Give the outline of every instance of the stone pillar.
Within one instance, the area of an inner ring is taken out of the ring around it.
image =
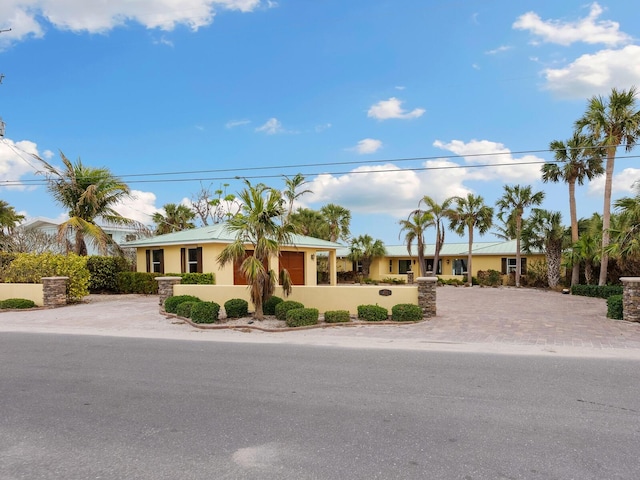
[[[409,284],[413,284],[414,282],[414,272],[412,271],[408,271],[407,274],[407,283]]]
[[[622,277],[620,279],[624,286],[623,293],[623,320],[633,322],[640,322],[640,277]]]
[[[433,276],[428,277],[417,277],[418,291],[418,302],[423,312],[423,318],[430,318],[436,316],[436,293],[437,277]]]
[[[44,277],[41,279],[43,286],[43,303],[45,307],[53,308],[67,305],[67,288],[69,277]]]
[[[181,283],[181,277],[156,277],[155,279],[158,283],[159,304],[163,310],[164,301],[169,297],[173,295],[173,286]]]

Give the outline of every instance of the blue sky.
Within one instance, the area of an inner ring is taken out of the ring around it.
[[[85,0],[4,0],[0,6],[0,29],[12,29],[0,34],[0,114],[7,126],[0,146],[0,197],[29,217],[63,218],[65,211],[53,202],[35,171],[39,167],[31,152],[59,165],[59,151],[92,167],[106,167],[130,184],[136,198],[119,207],[120,213],[149,224],[149,216],[165,204],[187,201],[204,186],[214,190],[227,182],[231,193],[242,188],[236,176],[282,188],[282,175],[304,174],[313,193],[303,196],[301,206],[318,209],[331,201],[352,210],[352,235],[367,233],[389,244],[400,244],[398,220],[407,216],[425,194],[437,199],[474,192],[492,206],[500,196],[504,184],[530,184],[546,193],[545,208],[562,211],[568,225],[567,186],[542,184],[537,163],[552,159],[548,142],[570,138],[575,120],[583,113],[589,97],[640,84],[640,13],[631,0],[614,0],[590,3],[575,0],[515,2],[510,0],[429,2],[422,0],[161,0],[111,0],[96,6]],[[615,166],[614,198],[630,195],[633,182],[640,178],[638,161],[621,151]],[[579,217],[602,211],[603,177],[577,190]],[[464,240],[449,232],[448,241]]]

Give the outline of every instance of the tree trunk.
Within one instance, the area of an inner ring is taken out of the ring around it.
[[[616,146],[609,146],[607,149],[607,159],[605,173],[605,189],[604,194],[603,217],[602,246],[601,262],[599,280],[598,284],[601,286],[606,285],[607,281],[608,265],[609,256],[605,249],[609,246],[610,236],[609,230],[610,226],[610,219],[612,184],[612,180],[614,168]]]
[[[558,285],[560,278],[560,271],[562,251],[561,244],[556,245],[548,245],[546,249],[547,251],[546,258],[547,256],[547,264],[548,268],[547,275],[549,286],[550,288],[554,288]]]
[[[516,261],[515,284],[516,288],[520,288],[521,266],[521,238],[522,218],[522,214],[518,213],[516,220]]]
[[[576,244],[579,239],[578,225],[575,196],[575,178],[568,182],[569,188],[570,213],[571,229],[572,245]],[[580,270],[580,262],[575,253],[575,248],[572,246],[573,252],[573,263],[571,281],[571,286],[579,284]]]
[[[469,225],[469,248],[468,252],[467,273],[467,282],[471,287],[472,285],[472,255],[473,233],[473,226]]]
[[[440,256],[440,252],[444,239],[444,229],[441,230],[439,223],[437,226],[436,237],[434,257],[433,271],[434,275],[437,275]]]

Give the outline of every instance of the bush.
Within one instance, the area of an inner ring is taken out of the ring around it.
[[[182,274],[174,273],[167,273],[163,276],[174,277],[181,277],[181,284],[188,284],[195,285],[193,284],[215,285],[215,273],[180,273]]]
[[[571,293],[574,295],[578,295],[592,297],[602,298],[606,299],[614,295],[622,295],[623,291],[623,287],[618,285],[606,285],[602,286],[594,285],[575,285],[571,287]]]
[[[298,327],[302,326],[315,325],[318,323],[319,313],[318,309],[312,308],[296,308],[292,309],[289,309],[286,314],[286,325],[289,327]]]
[[[277,305],[283,301],[283,299],[279,297],[275,296],[271,296],[263,305],[263,313],[266,315],[275,315],[275,309]]]
[[[197,302],[202,301],[197,297],[190,295],[180,295],[178,296],[172,296],[167,298],[164,303],[165,312],[168,313],[176,314],[179,305],[184,302],[190,301]]]
[[[384,308],[377,305],[361,305],[357,307],[357,314],[359,319],[367,321],[384,321],[388,319],[388,311]]]
[[[442,277],[438,277],[438,283],[442,285],[446,285],[461,286],[465,285],[466,281],[467,280],[461,280],[456,278],[446,279],[447,280],[440,278]]]
[[[192,305],[191,312],[191,320],[195,323],[204,324],[213,323],[217,321],[219,317],[220,305],[214,302],[197,302]]]
[[[37,305],[31,300],[20,298],[11,298],[4,300],[0,301],[0,309],[24,309],[33,308]]]
[[[479,285],[485,286],[489,286],[493,287],[502,285],[502,275],[499,271],[490,269],[486,271],[478,271],[477,278]]]
[[[324,315],[324,319],[326,323],[335,323],[350,322],[350,313],[345,310],[337,310],[335,311],[327,311]]]
[[[177,316],[185,318],[189,318],[191,317],[191,313],[192,307],[198,303],[200,303],[199,299],[198,301],[187,301],[180,303],[177,307],[176,312]]]
[[[157,273],[133,272],[118,272],[116,279],[116,289],[117,293],[126,294],[147,294],[149,295],[158,293],[158,283],[155,278],[162,275]]]
[[[397,285],[401,285],[406,283],[405,279],[400,278],[390,277],[386,277],[381,280],[381,283],[387,283]]]
[[[423,312],[420,306],[413,304],[398,304],[392,307],[392,320],[400,322],[409,321],[419,321],[423,319]]]
[[[130,270],[130,265],[128,261],[122,257],[98,256],[87,256],[87,268],[90,274],[90,279],[88,288],[90,292],[117,292],[118,281],[117,280],[117,273]]]
[[[236,299],[231,299],[224,303],[225,312],[228,318],[240,318],[248,316],[248,303],[245,299],[234,298]]]
[[[540,260],[538,261],[531,261],[528,266],[526,275],[527,285],[533,287],[539,288],[543,288],[548,287],[548,268],[546,260]]]
[[[299,308],[304,308],[303,304],[299,302],[293,301],[287,300],[289,301],[285,301],[278,303],[275,307],[275,315],[277,319],[286,321],[287,312],[292,309]]]
[[[623,318],[623,295],[612,295],[607,298],[607,318],[622,320]]]

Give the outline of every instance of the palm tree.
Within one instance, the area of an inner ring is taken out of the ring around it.
[[[554,288],[558,285],[560,278],[560,270],[562,259],[563,248],[567,239],[566,230],[562,223],[561,212],[554,212],[542,209],[534,208],[530,217],[526,222],[522,232],[523,246],[525,251],[530,252],[532,249],[544,250],[548,268],[547,275],[549,287]]]
[[[193,222],[196,216],[195,212],[188,207],[182,204],[168,203],[162,207],[165,213],[164,215],[160,212],[153,213],[152,220],[156,225],[155,235],[165,234],[195,228],[195,224]]]
[[[594,96],[589,100],[586,112],[576,123],[576,128],[580,131],[586,129],[593,137],[597,145],[605,148],[607,159],[606,163],[603,216],[602,250],[599,285],[605,285],[607,281],[608,257],[607,248],[610,240],[611,198],[614,165],[617,147],[624,143],[627,152],[632,150],[640,137],[640,111],[636,106],[637,93],[635,87],[631,87],[628,91],[612,89],[607,101],[600,96]]]
[[[59,170],[39,157],[35,156],[44,166],[47,178],[47,188],[57,202],[68,210],[69,219],[58,227],[58,235],[59,241],[64,242],[72,232],[75,236],[74,253],[86,256],[87,252],[86,240],[88,238],[97,246],[101,253],[106,254],[109,245],[119,248],[97,223],[98,219],[108,225],[137,225],[136,221],[123,217],[114,209],[121,201],[131,197],[130,190],[128,186],[106,168],[97,168],[84,166],[79,158],[75,164],[66,158],[64,154],[59,152],[64,166],[64,170]]]
[[[354,239],[352,241],[348,258],[354,262],[361,262],[362,266],[362,273],[365,278],[368,278],[370,273],[370,267],[373,259],[382,257],[386,254],[386,250],[382,241],[378,239],[374,240],[370,235],[364,234],[366,235],[361,235]]]
[[[608,253],[623,260],[640,257],[640,182],[636,182],[635,186],[636,194],[634,197],[624,197],[618,200],[614,204],[615,208],[620,212],[617,218],[617,224],[611,229],[613,236],[613,240],[609,246]]]
[[[440,252],[445,240],[445,232],[444,219],[449,217],[451,210],[451,205],[454,201],[454,197],[448,197],[439,204],[429,196],[426,195],[420,200],[419,205],[423,203],[426,207],[424,211],[432,216],[433,220],[433,224],[436,228],[436,234],[433,267],[435,273],[437,274],[439,262]]]
[[[405,232],[404,242],[407,246],[408,253],[412,256],[412,246],[415,240],[417,249],[418,261],[420,268],[420,275],[424,277],[427,273],[424,248],[425,248],[424,235],[425,230],[434,224],[433,216],[427,212],[419,210],[415,210],[410,214],[408,219],[399,221],[401,228],[400,235]]]
[[[228,263],[240,263],[240,269],[247,280],[250,290],[250,298],[255,307],[254,318],[260,320],[264,318],[263,305],[274,293],[277,280],[277,273],[268,269],[269,259],[279,255],[281,245],[291,242],[295,229],[291,223],[282,220],[285,212],[285,205],[280,191],[260,183],[254,186],[249,181],[245,180],[246,187],[238,194],[242,207],[241,212],[228,220],[227,227],[235,236],[235,241],[226,246],[217,258],[218,263],[222,266]],[[283,270],[280,274],[282,286],[287,294],[291,290],[290,278],[287,271]]]
[[[319,212],[315,210],[307,208],[298,208],[290,217],[290,222],[296,226],[297,231],[303,235],[326,240],[330,240],[329,227],[323,215]]]
[[[478,229],[480,235],[485,234],[492,227],[494,209],[485,205],[483,197],[474,195],[470,193],[465,197],[454,197],[455,207],[448,215],[450,222],[450,228],[455,231],[458,235],[463,236],[466,232],[468,236],[467,285],[472,286],[472,250],[474,229]]]
[[[12,234],[16,226],[25,219],[25,216],[17,213],[14,207],[7,202],[0,199],[0,235],[8,235]]]
[[[288,203],[288,208],[286,213],[287,219],[292,215],[294,202],[303,195],[307,193],[314,193],[310,190],[306,189],[302,191],[298,191],[298,189],[307,183],[304,176],[299,173],[294,176],[290,178],[290,177],[285,176],[285,184],[286,188],[283,194]]]
[[[496,203],[499,210],[498,218],[504,222],[505,216],[512,218],[515,222],[516,254],[516,260],[515,283],[516,287],[520,287],[521,265],[521,243],[522,221],[524,210],[532,206],[536,206],[541,204],[544,198],[544,192],[541,191],[533,193],[530,185],[525,186],[517,185],[505,185],[503,195]]]
[[[329,226],[329,236],[328,240],[332,242],[337,242],[339,238],[347,242],[351,231],[350,230],[351,212],[347,209],[341,206],[331,203],[321,207],[320,212]]]
[[[547,163],[542,166],[542,182],[557,182],[562,181],[568,184],[569,190],[569,197],[572,244],[577,244],[579,236],[575,190],[576,183],[582,185],[585,179],[591,180],[595,177],[604,173],[601,151],[593,146],[593,138],[574,130],[573,136],[565,142],[556,139],[550,143],[550,149],[554,151],[556,163]],[[578,284],[580,279],[580,263],[574,260],[571,280],[571,286]]]

